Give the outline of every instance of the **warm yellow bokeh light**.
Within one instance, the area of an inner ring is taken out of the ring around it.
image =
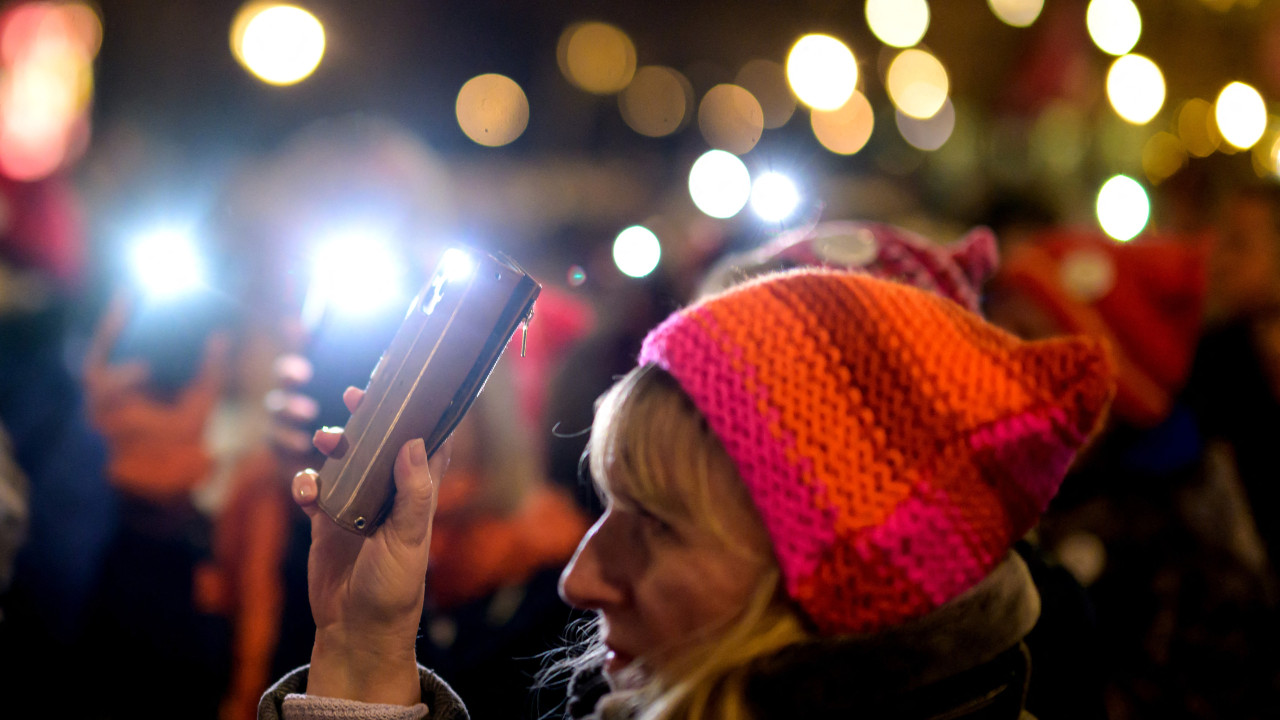
[[[1143,147],[1142,162],[1144,172],[1150,182],[1159,183],[1177,173],[1188,162],[1188,152],[1182,141],[1174,134],[1167,132],[1159,132],[1152,136]]]
[[[930,18],[930,12],[927,0],[866,0],[865,13],[869,28],[878,39],[890,46],[904,48],[917,44],[928,29]]]
[[[712,217],[726,219],[736,215],[747,203],[750,197],[752,183],[749,170],[737,156],[722,150],[709,150],[697,159],[690,170],[688,184],[691,198],[700,211]]]
[[[1213,105],[1201,98],[1194,98],[1185,102],[1178,111],[1176,127],[1178,137],[1191,155],[1198,157],[1207,157],[1215,152],[1220,146],[1222,139],[1213,117]]]
[[[526,128],[529,117],[529,106],[525,94],[516,82],[505,76],[497,74],[485,74],[473,78],[465,83],[459,92],[456,103],[456,113],[459,125],[465,134],[476,143],[490,147],[502,146],[510,143],[519,137]]]
[[[910,49],[902,52],[891,63],[887,73],[886,84],[889,95],[895,106],[908,116],[919,119],[926,119],[933,116],[943,107],[949,92],[949,80],[946,70],[938,59],[926,51],[918,49]]]
[[[939,111],[927,119],[918,119],[908,116],[900,110],[895,112],[895,122],[902,137],[915,148],[926,151],[934,151],[939,149],[947,142],[955,128],[956,116],[952,103],[948,99]]]
[[[813,111],[810,118],[812,130],[818,142],[831,152],[843,155],[851,155],[862,149],[870,138],[874,127],[874,112],[867,98],[861,93],[855,91],[846,103],[839,108],[831,111]]]
[[[1106,53],[1117,56],[1126,54],[1135,46],[1141,35],[1142,27],[1141,15],[1132,0],[1091,0],[1087,9],[1086,22],[1090,36],[1097,46]]]
[[[1146,226],[1150,212],[1150,201],[1146,191],[1136,180],[1124,175],[1116,175],[1109,179],[1101,188],[1097,197],[1096,208],[1097,218],[1104,232],[1117,241],[1125,242],[1138,235]]]
[[[764,128],[769,129],[776,129],[786,124],[794,114],[796,107],[796,100],[787,82],[785,68],[779,63],[762,59],[754,59],[746,63],[737,74],[734,83],[748,90],[760,103],[764,116]]]
[[[1261,138],[1267,123],[1267,113],[1265,103],[1259,92],[1249,85],[1239,82],[1231,82],[1221,91],[1214,105],[1214,118],[1223,138],[1229,143],[1237,148],[1244,149],[1251,147]]]
[[[261,80],[274,85],[290,85],[301,81],[313,73],[322,59],[325,48],[325,36],[323,26],[314,15],[297,6],[259,3],[244,6],[233,23],[231,41],[233,52],[242,65]]]
[[[1108,97],[1114,109],[1124,120],[1137,125],[1145,124],[1153,118],[1163,105],[1166,90],[1163,75],[1154,62],[1142,55],[1130,54],[1118,58],[1113,62],[1107,76],[1106,88]]]
[[[828,35],[812,34],[803,37],[793,46],[788,56],[786,66],[787,77],[792,89],[801,102],[817,110],[833,110],[842,106],[856,90],[858,75],[857,63],[851,50],[841,41]]]
[[[1043,9],[1044,0],[988,0],[988,5],[997,18],[1009,25],[1015,27],[1027,27],[1034,23]]]
[[[691,83],[685,76],[672,68],[661,66],[644,66],[637,71],[632,81],[618,96],[619,108],[624,122],[636,132],[649,137],[661,137],[672,134],[681,128],[692,113],[694,97]]]
[[[728,151],[740,155],[749,152],[759,140],[763,131],[763,112],[759,102],[744,88],[729,83],[713,86],[704,97],[698,109],[698,123],[703,136],[711,147]]]
[[[558,43],[557,56],[561,71],[570,82],[581,89],[596,94],[611,94],[621,91],[631,82],[636,71],[636,52],[633,42],[625,32],[610,24],[599,22],[584,22],[569,26],[562,34]]]

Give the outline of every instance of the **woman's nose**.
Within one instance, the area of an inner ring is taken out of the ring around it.
[[[610,577],[602,554],[608,539],[601,530],[607,514],[590,529],[581,542],[574,556],[562,573],[559,582],[559,594],[565,602],[579,609],[598,610],[617,604],[625,598],[625,592],[617,581]]]

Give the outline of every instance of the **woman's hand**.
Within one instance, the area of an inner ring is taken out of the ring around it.
[[[316,472],[309,470],[296,474],[292,485],[293,498],[310,518],[312,534],[308,568],[309,599],[317,629],[307,689],[308,694],[390,704],[411,705],[421,701],[414,645],[422,611],[432,522],[436,505],[436,480],[444,472],[448,451],[439,452],[429,466],[423,441],[417,438],[401,448],[394,465],[395,498],[387,520],[368,538],[338,527],[316,504],[318,492]],[[332,453],[343,441],[340,429],[317,431],[313,444],[325,454]],[[344,394],[344,401],[353,412],[364,392],[351,387]]]

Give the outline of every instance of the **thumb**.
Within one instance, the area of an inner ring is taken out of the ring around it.
[[[313,522],[319,517],[324,517],[324,513],[317,504],[318,498],[318,474],[313,469],[306,469],[296,474],[293,478],[291,492],[294,501]]]
[[[417,546],[429,542],[436,501],[435,483],[429,468],[424,441],[420,438],[409,441],[401,448],[394,465],[394,478],[396,493],[386,528],[408,546]]]

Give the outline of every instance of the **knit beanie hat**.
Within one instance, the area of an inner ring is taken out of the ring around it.
[[[1113,391],[1109,360],[1100,341],[1080,338],[1024,342],[946,299],[913,287],[850,272],[805,269],[765,276],[708,298],[670,316],[646,337],[638,361],[659,366],[676,379],[726,448],[764,521],[789,594],[825,634],[867,634],[926,614],[978,583],[1034,524],[1056,492],[1076,452],[1099,425]]]
[[[1193,238],[1178,239],[1150,235],[1123,245],[1092,231],[1056,230],[1013,248],[990,285],[992,297],[1035,308],[1053,324],[1055,334],[1087,334],[1107,341],[1117,368],[1116,416],[1138,427],[1154,426],[1168,416],[1175,397],[1188,377],[1201,326],[1203,304],[1206,291],[1206,244]]]
[[[797,267],[824,267],[862,272],[873,276],[905,283],[946,297],[973,311],[978,312],[982,286],[991,276],[998,264],[998,252],[994,233],[986,227],[975,227],[955,243],[944,245],[901,227],[883,222],[830,221],[785,232],[761,248],[723,258],[709,273],[702,286],[703,294],[720,291],[746,278]]]

